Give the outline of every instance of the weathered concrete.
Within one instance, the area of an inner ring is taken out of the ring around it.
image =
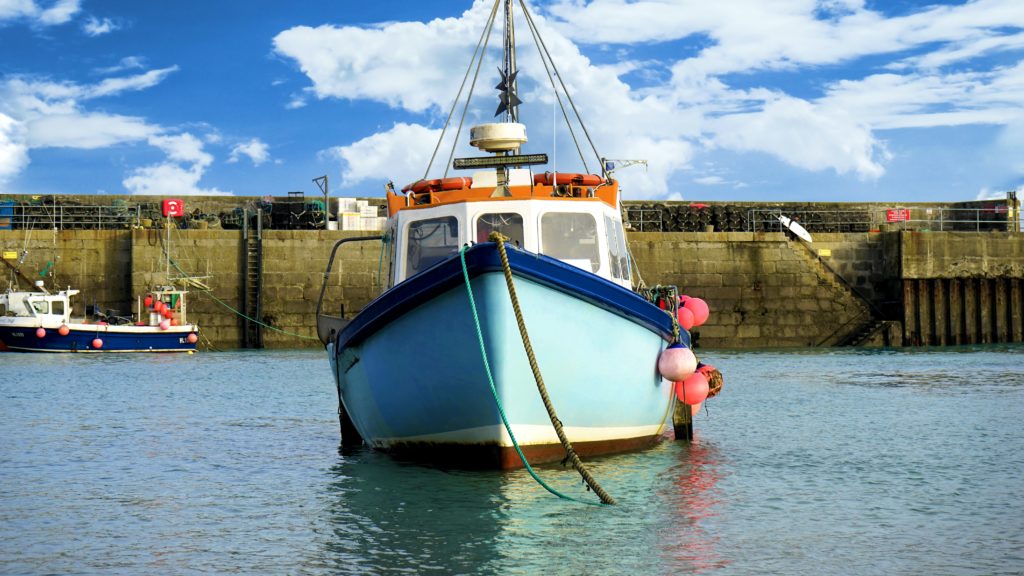
[[[1000,233],[883,233],[818,234],[812,249],[779,233],[630,233],[629,240],[636,265],[647,284],[677,284],[685,293],[706,298],[713,312],[708,323],[696,330],[701,346],[739,348],[838,345],[862,329],[878,324],[887,336],[869,335],[863,342],[896,342],[899,330],[906,345],[1024,341],[1024,235]],[[50,260],[55,263],[48,285],[82,289],[78,312],[91,303],[125,312],[135,309],[138,296],[165,278],[164,233],[157,230],[92,231],[14,231],[0,231],[0,250],[27,253],[21,272],[34,279]],[[316,346],[314,310],[330,248],[337,239],[365,234],[360,232],[266,230],[263,237],[263,320],[275,328],[264,331],[267,347]],[[230,308],[240,310],[244,259],[241,232],[224,230],[175,230],[171,237],[171,253],[181,269],[201,278],[211,291],[196,291],[189,300],[190,318],[202,324],[206,336],[219,348],[235,348],[242,342],[241,319]],[[325,311],[351,316],[380,292],[379,269],[386,273],[388,263],[377,242],[343,246],[328,286]]]

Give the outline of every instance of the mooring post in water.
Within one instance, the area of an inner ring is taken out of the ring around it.
[[[675,437],[676,441],[691,441],[693,438],[693,423],[691,406],[677,400],[676,399],[673,414],[673,422]]]

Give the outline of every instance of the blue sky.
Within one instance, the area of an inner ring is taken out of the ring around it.
[[[559,0],[530,3],[543,36],[603,156],[647,160],[650,165],[618,171],[627,199],[867,201],[958,201],[1000,195],[1024,185],[1024,4],[1019,0],[940,2],[838,0]],[[380,196],[389,178],[399,186],[422,176],[490,7],[490,2],[100,2],[85,0],[0,0],[0,192],[26,194],[86,193],[283,195],[290,191],[316,192],[313,177],[328,174],[334,195]],[[553,98],[524,22],[519,21],[520,90],[530,141],[523,151],[550,153],[559,171],[583,171],[566,129],[553,121]],[[489,121],[496,105],[498,49],[492,43],[466,124]],[[461,137],[457,156],[472,154]]]

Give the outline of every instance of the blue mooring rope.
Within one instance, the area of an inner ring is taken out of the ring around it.
[[[523,453],[514,435],[496,390],[488,359],[478,315],[467,269],[464,253],[468,249],[468,245],[461,247],[459,254],[470,306],[473,317],[486,375],[501,418],[508,434],[519,457],[532,478],[550,493],[560,498],[584,504],[598,506],[605,506],[603,502],[592,502],[578,499],[562,493],[548,485],[536,474]]]

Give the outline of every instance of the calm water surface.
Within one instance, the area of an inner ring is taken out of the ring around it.
[[[7,573],[215,573],[278,574],[392,573],[613,574],[619,573],[814,574],[1024,574],[1024,348],[908,352],[706,353],[704,359],[719,366],[727,377],[724,391],[697,419],[697,440],[691,445],[669,442],[643,452],[594,460],[590,470],[622,505],[608,508],[562,502],[539,488],[525,472],[458,472],[405,464],[369,450],[340,455],[334,392],[323,354],[314,351],[210,353],[188,356],[98,356],[0,355],[0,571]],[[541,474],[562,491],[588,497],[575,473],[556,467],[541,467]]]

